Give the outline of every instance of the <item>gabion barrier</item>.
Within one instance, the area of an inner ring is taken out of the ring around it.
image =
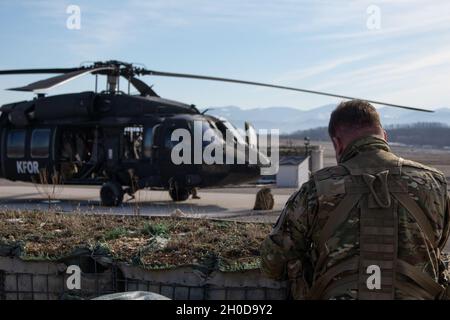
[[[138,291],[148,291],[160,294],[172,299],[195,300],[247,300],[264,299],[275,300],[288,298],[288,289],[286,283],[273,281],[264,277],[257,269],[251,270],[227,272],[207,270],[199,266],[185,266],[172,269],[156,270],[150,270],[120,262],[115,262],[105,256],[83,255],[69,257],[61,261],[33,261],[23,260],[18,257],[0,257],[0,300],[46,300],[69,299],[89,299],[103,295],[117,292]],[[72,275],[67,268],[74,265],[80,268],[80,277],[79,288],[71,288],[68,283]]]

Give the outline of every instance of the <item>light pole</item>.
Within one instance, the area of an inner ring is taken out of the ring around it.
[[[305,156],[309,156],[309,153],[310,149],[309,151],[310,142],[310,138],[308,137],[304,137],[305,152]]]

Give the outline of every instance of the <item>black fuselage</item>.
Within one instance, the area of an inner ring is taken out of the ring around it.
[[[215,164],[195,163],[175,164],[171,158],[171,152],[175,142],[171,140],[172,131],[181,128],[191,132],[193,121],[202,121],[217,129],[215,123],[218,119],[200,114],[196,107],[157,97],[147,97],[105,93],[84,92],[82,93],[58,95],[5,105],[1,109],[0,175],[6,179],[39,183],[49,183],[57,181],[66,184],[90,184],[99,185],[109,181],[115,181],[124,186],[129,186],[136,190],[148,187],[169,188],[172,181],[187,187],[197,187],[218,186],[226,184],[239,184],[257,179],[260,174],[260,167],[247,163]]]

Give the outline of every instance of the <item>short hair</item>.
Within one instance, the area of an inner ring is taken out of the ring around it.
[[[348,101],[341,102],[331,114],[328,129],[329,137],[335,137],[338,130],[350,130],[371,129],[369,128],[377,129],[382,128],[379,115],[377,111],[369,102],[361,100],[356,99]]]

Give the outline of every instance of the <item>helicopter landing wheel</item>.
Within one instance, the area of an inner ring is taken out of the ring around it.
[[[189,198],[190,194],[190,190],[187,188],[175,186],[169,189],[169,194],[172,200],[176,202],[183,201],[187,200]]]
[[[122,187],[119,183],[113,181],[109,181],[109,182],[104,183],[100,191],[100,196],[102,205],[105,206],[118,206],[122,203],[124,194]]]

